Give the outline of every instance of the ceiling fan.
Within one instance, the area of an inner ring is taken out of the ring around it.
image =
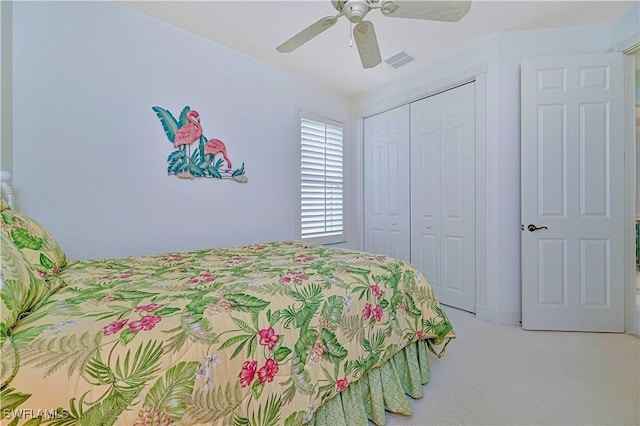
[[[346,16],[349,21],[355,25],[353,33],[363,68],[373,68],[381,62],[381,56],[373,24],[372,22],[362,20],[371,9],[380,9],[383,15],[390,17],[420,19],[442,21],[457,22],[469,12],[471,0],[434,1],[398,0],[330,0],[334,7],[339,13],[334,16],[327,16],[320,19],[286,41],[276,48],[277,52],[286,53],[291,52],[334,25],[341,16]]]

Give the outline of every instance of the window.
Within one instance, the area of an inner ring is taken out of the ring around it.
[[[320,117],[300,112],[301,174],[300,197],[300,233],[302,239],[317,243],[328,244],[341,242],[345,241],[344,222],[343,193],[343,124]]]

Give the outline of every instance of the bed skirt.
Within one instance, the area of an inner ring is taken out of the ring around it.
[[[406,415],[412,415],[412,407],[407,397],[418,398],[423,397],[423,385],[429,381],[430,370],[427,354],[430,342],[426,340],[421,340],[409,345],[396,354],[380,367],[372,370],[357,382],[351,384],[336,397],[328,401],[316,411],[312,419],[306,424],[314,426],[345,426],[360,425],[367,426],[370,420],[378,426],[384,425],[386,420],[385,410],[395,413]],[[437,355],[442,356],[444,349]]]

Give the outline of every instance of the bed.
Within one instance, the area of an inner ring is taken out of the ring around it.
[[[410,415],[412,409],[407,397],[420,398],[429,376],[428,351],[440,356],[455,334],[426,279],[409,264],[389,257],[292,241],[111,259],[69,261],[53,237],[35,221],[2,202],[2,259],[1,390],[2,424],[103,425],[350,425],[385,424],[385,410]]]

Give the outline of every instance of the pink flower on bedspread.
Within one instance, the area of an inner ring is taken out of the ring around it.
[[[135,332],[136,333],[142,330],[150,330],[154,328],[157,323],[161,321],[162,318],[159,316],[152,315],[143,316],[140,320],[133,321],[128,324],[131,332]]]
[[[234,264],[241,263],[245,262],[247,259],[245,258],[247,257],[235,255],[237,256],[233,256],[230,260],[229,259],[226,263],[230,265]]]
[[[292,276],[294,280],[302,281],[310,279],[309,278],[309,276],[302,273],[303,272],[297,271],[291,271],[287,272],[287,275]]]
[[[279,281],[284,283],[288,283],[292,281],[292,280],[301,281],[309,280],[310,276],[306,275],[299,271],[288,271],[285,276],[280,278]]]
[[[372,306],[370,303],[366,303],[363,309],[363,316],[364,320],[368,320],[371,316],[372,312]]]
[[[376,322],[380,321],[382,317],[383,313],[382,307],[379,305],[377,305],[374,310],[373,313],[373,317]]]
[[[117,276],[118,278],[125,279],[130,278],[134,273],[135,272],[131,269],[128,270],[124,271],[123,271]]]
[[[243,387],[249,386],[254,379],[257,367],[257,361],[248,361],[248,360],[243,363],[242,369],[238,377],[239,377],[242,388]]]
[[[303,254],[298,254],[293,262],[298,263],[311,262],[315,260],[313,257]]]
[[[97,301],[97,302],[105,304],[107,304],[113,301],[118,299],[118,296],[117,296],[113,294],[108,294],[106,295]]]
[[[268,382],[272,382],[275,376],[279,369],[279,365],[273,358],[269,358],[266,362],[264,366],[258,371],[259,382],[262,383]]]
[[[114,334],[120,331],[128,321],[128,319],[126,319],[119,321],[115,321],[103,327],[103,331],[104,335],[109,335]]]
[[[182,260],[182,256],[179,254],[171,254],[167,257],[164,257],[160,258],[160,262],[175,261],[180,261]]]
[[[200,275],[199,275],[201,280],[207,283],[212,282],[216,280],[215,276],[209,273],[200,273]]]
[[[336,390],[337,392],[341,392],[347,388],[349,384],[348,380],[345,376],[345,378],[337,381],[336,384]]]
[[[371,285],[371,290],[375,297],[379,299],[380,298],[382,297],[382,291],[379,286],[374,284],[375,285]]]
[[[158,309],[162,306],[161,304],[153,303],[136,307],[135,312],[152,312]]]
[[[269,328],[260,330],[259,333],[260,341],[258,342],[262,345],[267,346],[271,351],[274,346],[279,340],[279,335],[275,333],[274,329],[270,326]]]

